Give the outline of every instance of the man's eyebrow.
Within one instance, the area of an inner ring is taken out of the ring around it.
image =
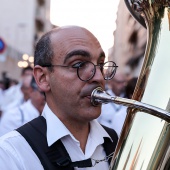
[[[65,56],[64,63],[70,58],[73,56],[78,55],[80,55],[86,57],[90,57],[91,56],[89,52],[82,50],[75,50],[73,51],[72,51]]]

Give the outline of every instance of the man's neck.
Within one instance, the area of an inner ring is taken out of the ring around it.
[[[82,124],[83,123],[73,123],[71,125],[69,121],[69,124],[64,122],[63,122],[65,125],[76,139],[80,142],[80,147],[85,154],[85,149],[88,137],[90,130],[90,124],[88,123],[84,124],[86,123]]]

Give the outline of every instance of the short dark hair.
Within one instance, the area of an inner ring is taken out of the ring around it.
[[[33,68],[30,66],[26,66],[28,67],[23,68],[21,72],[21,75],[24,75],[27,70],[33,71]]]
[[[53,30],[52,30],[48,32],[41,37],[37,43],[35,48],[34,59],[34,66],[39,65],[43,66],[43,65],[47,64],[51,64],[52,63],[53,55],[54,57],[53,50],[51,44],[50,35],[52,34]]]

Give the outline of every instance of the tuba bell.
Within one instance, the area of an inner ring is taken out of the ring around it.
[[[111,97],[100,89],[96,89],[92,94],[92,101],[93,105],[110,102],[115,102],[129,106],[125,122],[114,154],[111,163],[110,170],[170,170],[170,113],[170,77],[169,79],[170,71],[170,0],[125,0],[126,5],[130,12],[136,20],[146,27],[147,31],[147,42],[143,64],[135,89],[132,100],[129,100]]]

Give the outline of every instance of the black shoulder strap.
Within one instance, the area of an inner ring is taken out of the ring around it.
[[[53,160],[53,156],[56,156],[52,151],[54,147],[59,149],[57,153],[57,157],[58,157],[62,164],[64,164],[65,161],[71,160],[70,157],[61,141],[59,140],[54,144],[50,147],[48,147],[46,136],[46,129],[47,131],[46,122],[44,118],[45,117],[40,116],[39,117],[27,123],[21,127],[17,129],[16,130],[25,138],[36,154],[41,162],[45,170],[72,170],[74,169],[66,166],[63,166],[65,167],[56,164],[55,160]],[[62,160],[60,160],[60,157],[65,158]],[[49,154],[50,152],[51,154],[51,155]],[[67,160],[64,159],[67,158]]]
[[[83,160],[84,161],[71,162],[71,161],[70,157],[61,140],[59,140],[52,145],[52,146],[48,147],[46,136],[46,130],[47,130],[45,118],[43,116],[39,116],[39,117],[27,123],[21,127],[16,130],[27,140],[27,141],[40,160],[45,170],[73,170],[73,167],[77,166],[82,167],[86,167],[91,166],[91,159]],[[104,138],[104,142],[103,146],[106,152],[106,155],[110,155],[115,149],[118,138],[116,132],[113,130],[104,126],[103,127],[111,137],[113,141],[113,142],[108,138]],[[110,158],[109,162],[109,164],[111,160]]]
[[[106,131],[112,139],[113,141],[113,142],[108,138],[104,138],[104,142],[103,146],[105,150],[107,156],[114,152],[118,141],[118,136],[116,132],[114,132],[116,131],[103,125],[102,126]],[[109,161],[109,165],[111,161],[111,160],[112,159],[107,160]]]

